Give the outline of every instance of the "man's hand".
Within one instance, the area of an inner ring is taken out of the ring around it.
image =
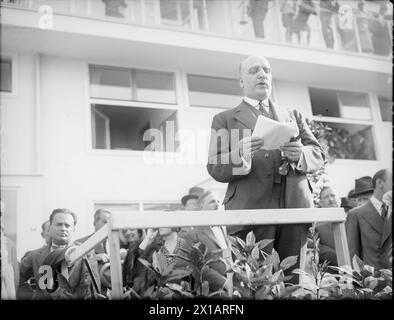
[[[260,150],[264,144],[264,140],[258,137],[247,137],[241,140],[240,139],[239,145],[240,155],[248,162],[249,162],[256,152]]]
[[[111,261],[109,260],[109,256],[105,253],[99,253],[101,254],[96,254],[97,261],[102,261],[104,263]]]
[[[303,146],[300,140],[297,140],[297,141],[285,143],[284,145],[280,147],[280,150],[285,153],[284,154],[287,158],[295,162],[296,162],[299,160],[301,153],[302,148]]]

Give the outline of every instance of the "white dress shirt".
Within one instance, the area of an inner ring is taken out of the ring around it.
[[[382,208],[383,202],[379,200],[374,196],[371,196],[370,200],[374,207],[376,209],[380,216],[381,216],[382,212]]]
[[[250,172],[251,168],[252,161],[250,159],[249,163],[241,154],[242,163],[242,167],[238,173],[238,175],[246,175]],[[303,152],[301,150],[301,154],[299,159],[297,163],[297,168],[302,171],[305,171],[306,166]],[[261,108],[260,107],[260,101],[244,96],[244,101],[246,102],[257,109]],[[270,110],[269,102],[268,98],[266,99],[261,101],[263,105],[264,108],[269,115],[270,113],[269,108]],[[283,157],[283,152],[281,152],[281,153]]]

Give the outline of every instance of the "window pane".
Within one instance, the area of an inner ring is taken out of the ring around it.
[[[341,104],[341,117],[350,119],[371,120],[372,118],[371,111],[368,100],[368,96],[364,93],[360,93],[339,91],[338,93],[338,97]]]
[[[336,91],[332,90],[313,88],[309,88],[309,92],[311,101],[313,115],[319,116],[334,117],[340,117],[340,113]]]
[[[104,98],[122,100],[131,100],[131,78],[130,70],[126,69],[114,68],[94,67],[90,67],[90,85],[91,97],[98,98]]]
[[[109,137],[109,148],[117,150],[159,151],[174,152],[177,150],[177,141],[175,141],[175,137],[177,130],[177,111],[173,110],[152,108],[124,107],[120,106],[96,105],[92,107],[92,112],[98,111],[102,115],[108,119],[108,126],[97,126],[96,131],[92,130],[95,135],[96,143],[107,134]],[[109,133],[104,133],[98,130],[106,130],[109,126]],[[157,129],[150,132],[146,130],[150,129]]]
[[[3,59],[1,61],[1,74],[0,91],[3,92],[12,92],[12,65],[11,60]]]
[[[223,107],[234,107],[240,103],[242,96],[242,91],[236,79],[228,79],[194,75],[188,75],[189,98],[191,106]]]
[[[382,121],[385,121],[392,122],[392,101],[390,101],[385,99],[381,99],[380,97],[379,101],[379,105],[382,119]]]
[[[165,0],[161,0],[160,3],[160,9],[162,19],[177,20],[177,1],[172,0],[172,1]]]
[[[170,103],[175,104],[176,102],[175,86],[174,79],[174,75],[170,73],[139,70],[135,70],[136,80],[136,100],[141,101],[146,101],[164,103]]]
[[[336,158],[343,159],[374,160],[376,160],[376,156],[374,146],[374,141],[373,137],[372,126],[355,124],[348,124],[325,122],[323,123],[333,129],[328,138],[329,150],[330,155],[334,155]]]

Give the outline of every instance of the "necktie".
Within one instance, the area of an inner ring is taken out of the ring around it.
[[[381,215],[384,220],[387,218],[388,212],[388,207],[387,205],[383,203],[381,207]]]
[[[271,118],[272,118],[270,113],[268,112],[267,111],[263,103],[262,102],[261,100],[259,103],[259,109],[266,117]]]

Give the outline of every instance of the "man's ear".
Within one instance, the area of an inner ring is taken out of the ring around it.
[[[241,88],[244,88],[244,82],[242,78],[239,79],[239,84]]]

